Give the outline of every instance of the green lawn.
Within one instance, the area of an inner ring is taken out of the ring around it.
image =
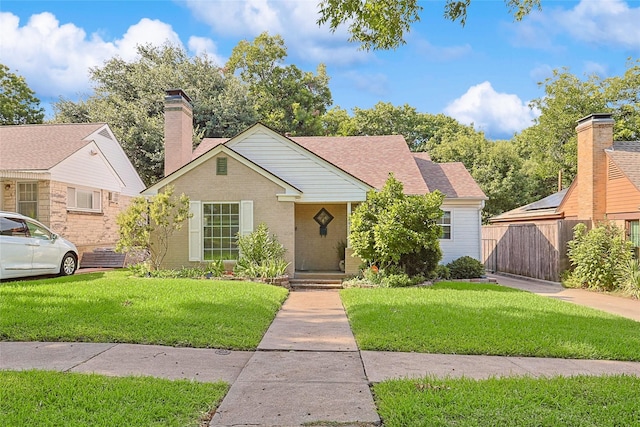
[[[200,383],[184,380],[174,381],[145,377],[131,377],[117,378],[94,375],[39,371],[24,371],[18,372],[0,371],[0,426],[109,426],[145,427],[154,426],[198,426],[208,419],[227,391],[228,385],[224,383]]]
[[[455,354],[474,354],[640,361],[640,323],[588,308],[500,286],[483,284],[442,282],[431,287],[392,289],[345,289],[340,293],[360,349],[394,351]]]
[[[252,282],[178,279],[132,278],[126,270],[79,275],[61,278],[0,283],[0,341],[64,341],[87,342],[118,342],[248,350],[256,348],[288,293],[286,289]]]
[[[379,412],[385,427],[449,426],[472,427],[499,426],[503,427],[552,426],[574,426],[611,427],[640,425],[640,378],[631,376],[612,376],[596,377],[581,376],[567,378],[557,377],[549,379],[517,378],[502,378],[477,381],[470,379],[449,379],[445,380],[430,378],[411,380],[391,380],[374,385],[373,389]]]

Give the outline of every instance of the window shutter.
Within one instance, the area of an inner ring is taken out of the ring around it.
[[[202,228],[201,201],[189,201],[189,211],[191,215],[189,219],[189,261],[201,261],[202,247],[202,237],[201,239]]]
[[[250,234],[253,230],[253,200],[244,200],[240,202],[240,231],[241,235]]]

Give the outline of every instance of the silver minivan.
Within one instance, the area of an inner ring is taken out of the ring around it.
[[[74,274],[78,266],[78,251],[74,244],[60,237],[38,221],[23,215],[16,213],[0,211],[0,279],[45,275],[53,274],[67,276]]]

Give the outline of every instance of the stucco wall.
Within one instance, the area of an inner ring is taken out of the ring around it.
[[[346,204],[297,204],[295,208],[296,222],[296,270],[323,271],[339,271],[339,261],[336,249],[338,242],[347,240],[347,209]],[[323,237],[320,233],[320,227],[313,217],[324,207],[334,218],[327,227],[327,235]]]
[[[295,241],[294,202],[279,202],[276,195],[284,193],[283,188],[245,165],[224,154],[220,154],[174,180],[171,184],[175,189],[175,194],[185,193],[192,201],[211,202],[239,202],[243,200],[253,200],[253,218],[254,228],[261,223],[265,223],[269,228],[270,232],[276,235],[287,251],[285,257],[291,264],[288,272],[292,275],[295,261],[294,245]],[[162,265],[167,268],[178,268],[198,264],[189,261],[188,246],[188,225],[185,221],[183,228],[174,234],[171,239],[168,252]],[[227,175],[216,175],[216,157],[227,157]]]

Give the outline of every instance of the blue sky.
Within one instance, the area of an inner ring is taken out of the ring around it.
[[[331,35],[329,28],[317,26],[317,0],[271,0],[59,1],[3,0],[0,4],[0,62],[24,77],[45,106],[61,97],[74,100],[91,91],[87,70],[117,55],[132,60],[138,43],[161,44],[166,41],[180,44],[192,54],[207,52],[222,66],[239,40],[251,40],[263,31],[282,35],[288,48],[288,61],[307,71],[314,71],[320,62],[327,66],[334,104],[350,111],[355,107],[370,108],[382,100],[398,106],[408,104],[423,113],[444,113],[484,131],[492,138],[507,138],[530,125],[537,113],[528,108],[529,101],[545,94],[537,83],[552,75],[552,69],[566,67],[579,77],[594,73],[602,77],[622,75],[628,58],[640,58],[640,0],[542,0],[542,11],[533,13],[520,22],[514,22],[502,0],[472,0],[466,26],[445,20],[443,16],[444,0],[422,1],[421,21],[413,26],[405,45],[396,50],[364,52],[350,42],[344,28]]]

